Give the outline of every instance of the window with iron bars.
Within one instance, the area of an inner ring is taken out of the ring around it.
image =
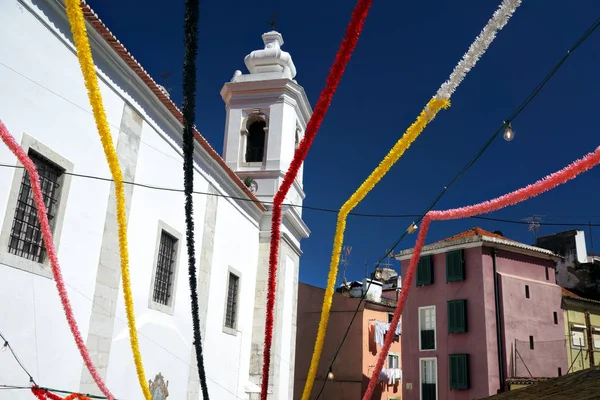
[[[225,321],[225,327],[232,329],[236,328],[237,307],[239,284],[239,277],[232,273],[229,274],[228,292],[226,312]]]
[[[22,178],[9,240],[9,253],[40,263],[44,262],[46,258],[46,249],[44,244],[36,206],[33,197],[33,193],[28,172],[25,170]],[[35,165],[39,175],[41,188],[51,230],[54,231],[55,221],[57,214],[60,200],[61,188],[65,170],[34,151],[29,149],[29,155]]]
[[[154,302],[165,305],[169,305],[172,292],[173,277],[175,265],[177,244],[178,240],[173,236],[163,230],[161,234],[160,242],[154,286],[153,299]]]

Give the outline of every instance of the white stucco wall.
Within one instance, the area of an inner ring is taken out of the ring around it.
[[[74,173],[109,178],[110,174],[96,129],[66,20],[53,0],[11,0],[0,2],[0,37],[12,39],[3,41],[0,58],[0,117],[19,142],[24,132],[70,162]],[[169,381],[169,399],[185,399],[194,373],[191,313],[185,240],[184,194],[176,191],[159,191],[136,186],[131,197],[128,229],[131,280],[141,352],[147,379],[154,379],[159,372]],[[210,397],[221,400],[248,398],[244,391],[249,376],[253,323],[265,315],[255,316],[254,304],[258,262],[260,212],[247,203],[220,198],[216,205],[215,232],[204,233],[204,217],[210,206],[205,195],[195,195],[194,211],[197,266],[203,255],[211,254],[208,290],[199,294],[206,297],[203,343]],[[21,360],[40,385],[75,391],[82,390],[82,362],[65,320],[53,279],[0,264],[0,330],[7,338]],[[141,84],[115,65],[114,55],[92,40],[94,56],[98,66],[104,105],[116,146],[125,104],[141,117],[141,142],[137,153],[135,182],[177,189],[183,189],[180,138],[181,126]],[[65,280],[81,332],[88,345],[100,347],[88,335],[96,286],[98,266],[111,187],[110,182],[74,177],[70,181],[63,223],[58,250]],[[107,385],[118,398],[140,399],[141,395],[129,343],[122,288],[119,284],[114,323],[94,327],[112,333],[106,375]],[[175,302],[172,312],[166,313],[148,307],[159,223],[179,233]],[[286,295],[279,298],[283,305],[283,355],[279,361],[293,365],[291,340],[295,333],[292,314],[296,305],[293,290],[297,284],[297,266],[286,258],[283,280]],[[214,191],[222,195],[238,196],[230,180],[198,148],[194,190],[204,192]],[[234,333],[223,328],[229,270],[240,275],[237,328]],[[0,354],[0,384],[28,385],[28,379],[8,352]],[[16,170],[0,166],[0,227],[5,228],[3,223]],[[276,399],[287,400],[285,387],[293,385],[293,369],[280,377]],[[26,391],[0,391],[0,399],[29,399],[32,395]],[[0,163],[15,165],[17,160],[4,145],[0,145]],[[210,250],[202,247],[205,234],[213,235]],[[299,244],[297,236],[285,225],[282,230]],[[1,247],[0,256],[8,251]]]
[[[281,362],[282,366],[280,375],[275,378],[279,380],[279,387],[278,399],[290,398],[290,388],[293,388],[293,379],[291,379],[290,367],[291,367],[290,351],[289,347],[292,342],[292,338],[293,312],[293,300],[292,296],[286,296],[281,301],[283,302],[282,311],[282,343]],[[294,278],[295,264],[292,258],[286,255],[285,259],[284,274],[283,283],[284,281],[284,289],[283,293],[293,293],[294,289]]]
[[[30,13],[16,1],[2,1],[0,5],[0,34],[3,39],[0,60],[0,118],[20,143],[23,131],[72,163],[74,173],[108,177],[109,173],[94,124],[76,57]],[[78,388],[82,362],[66,322],[53,280],[0,264],[0,328],[23,363],[39,384],[55,387]],[[109,187],[107,182],[74,177],[70,183],[58,254],[79,327],[84,338],[87,334],[92,303],[90,294],[93,290],[94,276],[89,272],[94,270],[98,260]],[[28,378],[18,366],[9,352],[0,353],[1,384],[28,385]],[[0,166],[0,226],[4,227],[4,218],[13,177],[19,170]],[[118,127],[124,103],[101,82],[101,88],[109,121]],[[25,391],[0,391],[0,399],[30,399],[32,394]],[[16,159],[5,145],[0,144],[0,163],[16,165]],[[116,141],[118,132],[111,126]],[[1,248],[0,253],[7,253],[7,248]]]
[[[187,253],[185,242],[184,195],[179,192],[159,191],[136,187],[133,196],[129,224],[130,266],[141,350],[148,380],[160,372],[169,382],[169,397],[176,399],[184,398],[187,391],[190,351],[193,351],[190,297],[187,268]],[[221,399],[234,399],[243,395],[243,386],[247,376],[250,341],[249,334],[252,324],[252,302],[243,301],[253,293],[256,274],[258,231],[257,224],[242,214],[230,201],[223,199],[218,206],[207,320],[207,331],[203,338],[205,362],[211,396]],[[158,223],[160,219],[182,235],[178,249],[175,308],[173,316],[147,308]],[[143,124],[142,141],[148,145],[140,148],[135,182],[182,189],[182,166],[175,151],[151,126]],[[122,398],[137,398],[140,393],[129,344],[125,311],[121,285],[108,372],[108,382]],[[227,277],[229,265],[241,274],[238,316],[238,335],[233,336],[223,332]],[[194,195],[195,232],[197,260],[200,259],[206,196]],[[208,182],[201,174],[195,173],[194,191],[208,192]]]

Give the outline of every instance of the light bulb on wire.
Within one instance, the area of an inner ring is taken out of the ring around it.
[[[415,233],[418,228],[418,227],[414,222],[408,227],[407,232],[410,234]]]
[[[330,367],[327,377],[329,380],[333,380],[334,378],[334,374],[331,368]]]
[[[4,344],[0,350],[2,352],[6,352],[8,348],[8,343],[6,340]]]
[[[506,126],[503,136],[505,140],[509,142],[513,140],[515,135],[515,134],[510,123],[510,121]]]

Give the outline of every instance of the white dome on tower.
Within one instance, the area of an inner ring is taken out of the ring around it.
[[[237,70],[231,82],[267,80],[287,78],[293,80],[296,75],[296,69],[290,54],[282,50],[281,47],[284,43],[282,35],[279,32],[273,31],[262,34],[264,45],[263,49],[253,51],[245,57],[244,62],[250,74],[238,74]]]

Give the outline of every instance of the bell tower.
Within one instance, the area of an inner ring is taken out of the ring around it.
[[[227,110],[223,156],[226,163],[246,184],[260,201],[271,202],[289,167],[312,112],[310,105],[303,88],[295,81],[296,69],[290,54],[280,49],[284,42],[281,34],[275,31],[271,31],[262,35],[265,48],[250,52],[244,60],[249,73],[243,74],[238,69],[231,80],[220,90]],[[285,201],[300,206],[305,196],[302,188],[303,170],[302,166],[295,181]],[[296,212],[301,213],[299,207]]]
[[[312,111],[304,90],[295,80],[296,68],[289,53],[282,50],[283,40],[282,35],[274,30],[262,35],[264,48],[250,53],[244,60],[249,73],[235,72],[231,81],[222,86],[221,95],[226,105],[226,120],[223,158],[228,166],[241,178],[260,201],[266,203],[267,210],[260,220],[254,303],[248,372],[248,380],[245,391],[250,399],[258,398],[263,377],[262,373],[271,230],[271,203],[280,186],[301,140]],[[310,231],[302,219],[301,206],[305,197],[303,189],[303,166],[298,174],[286,197],[283,207],[279,253],[270,373],[268,391],[268,400],[292,399],[294,382],[298,282],[302,239],[309,237]]]

